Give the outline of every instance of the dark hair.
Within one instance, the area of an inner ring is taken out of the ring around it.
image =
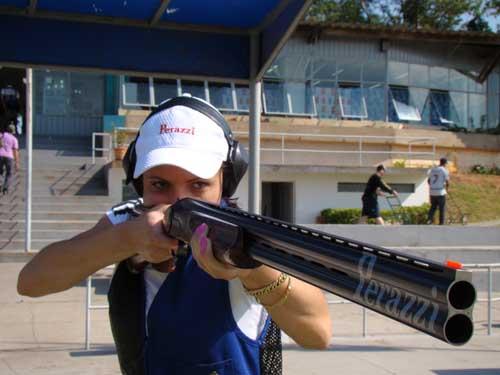
[[[383,170],[384,171],[385,171],[385,167],[381,164],[377,166],[376,171],[378,172]]]
[[[448,162],[447,159],[443,157],[443,158],[440,159],[440,166],[444,166]]]

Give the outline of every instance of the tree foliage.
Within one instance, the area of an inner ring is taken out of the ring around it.
[[[500,15],[500,0],[314,0],[305,20],[318,22],[339,23],[384,24],[390,26],[403,26],[416,29],[427,28],[442,30],[457,30],[464,29],[474,31],[491,31],[486,20],[487,15]]]
[[[339,23],[375,23],[379,20],[377,16],[371,14],[372,0],[314,0],[305,19],[318,22]]]

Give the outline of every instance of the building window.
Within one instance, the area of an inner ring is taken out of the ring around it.
[[[485,95],[477,94],[469,94],[469,108],[468,112],[469,118],[469,129],[486,128],[486,120],[487,118],[486,113],[486,99]]]
[[[467,85],[469,78],[465,75],[460,72],[457,71],[452,69],[451,71],[450,69],[449,76],[450,82],[449,82],[451,91],[452,90],[459,91],[467,91]]]
[[[390,121],[396,122],[400,121],[404,121],[421,122],[421,117],[420,112],[411,99],[409,89],[406,87],[390,87],[389,93],[390,95],[390,109],[389,113]]]
[[[381,121],[385,120],[385,85],[382,83],[376,83],[370,82],[365,84],[363,88],[364,96],[366,104],[368,118],[371,120],[377,120]]]
[[[311,78],[312,70],[312,64],[310,55],[299,54],[297,55],[289,55],[285,56],[281,55],[276,58],[264,75],[265,78],[275,79],[298,80],[306,80]]]
[[[42,96],[42,114],[47,115],[66,115],[68,111],[68,103],[69,77],[69,73],[61,72],[45,72],[43,77]]]
[[[452,100],[448,92],[434,91],[430,91],[431,103],[431,125],[442,125],[447,126],[454,125],[458,122],[458,118],[456,109]]]
[[[364,192],[367,183],[342,182],[339,182],[337,186],[337,191],[340,192],[354,192],[358,193],[360,192]]]
[[[320,58],[314,60],[313,63],[312,77],[315,79],[326,80],[336,80],[339,71],[337,70],[335,61]]]
[[[468,91],[470,92],[481,93],[485,93],[485,90],[486,86],[487,85],[476,82],[473,78],[468,78]]]
[[[338,81],[349,82],[361,82],[361,64],[354,61],[338,63],[337,68],[337,73],[338,73],[337,77]]]
[[[334,82],[326,81],[321,81],[316,83],[313,90],[315,99],[317,112],[320,118],[337,118],[335,105],[336,101],[336,94],[337,90]]]
[[[201,98],[199,99],[207,100],[205,93],[205,88],[204,81],[195,81],[181,80],[181,90],[182,94],[189,94],[194,97]]]
[[[227,83],[220,83],[210,82],[209,87],[210,103],[216,107],[221,110],[234,110],[235,106],[233,102],[233,90],[231,84]]]
[[[449,88],[449,76],[448,74],[449,72],[447,68],[439,67],[430,67],[430,88],[438,89],[443,90],[448,90]]]
[[[123,85],[124,105],[147,106],[152,106],[150,94],[149,82],[149,78],[145,77],[135,77],[125,76]]]
[[[285,89],[285,83],[282,81],[264,81],[264,111],[267,113],[289,113],[287,95]]]
[[[488,96],[487,94],[488,102],[487,106],[488,110],[488,127],[491,128],[500,127],[500,74],[496,73],[492,73],[488,79]]]
[[[384,60],[369,61],[364,63],[363,68],[362,78],[364,82],[386,82],[386,65]]]
[[[461,92],[450,92],[450,97],[454,107],[456,111],[455,125],[459,127],[467,128],[467,93]]]
[[[340,111],[342,118],[346,118],[363,119],[367,118],[367,112],[365,99],[362,94],[362,90],[359,85],[351,84],[339,84],[339,101]]]
[[[71,115],[82,116],[102,116],[104,109],[104,100],[103,96],[104,88],[104,79],[102,75],[98,75],[81,73],[70,73],[70,89],[71,91],[69,107]]]
[[[428,66],[424,65],[416,64],[409,64],[409,85],[417,87],[429,87],[429,70]]]
[[[45,71],[36,71],[34,76],[35,82],[34,88],[36,91],[35,110],[37,114],[52,116],[102,116],[104,109],[104,77],[100,75],[84,73],[73,73],[47,70]]]
[[[286,114],[305,115],[311,115],[315,114],[312,93],[310,82],[282,81],[268,81],[270,80],[264,82],[264,111],[267,113]]]
[[[249,87],[245,85],[235,84],[234,89],[236,97],[236,106],[237,104],[236,110],[241,111],[249,111],[250,97],[250,92]]]
[[[357,193],[361,193],[365,191],[366,183],[352,182],[339,182],[337,186],[337,192]],[[415,192],[415,184],[409,183],[392,183],[389,185],[399,193],[405,193],[410,194]]]
[[[311,81],[305,82],[290,82],[286,83],[286,88],[287,94],[289,98],[289,109],[290,113],[300,115],[314,115],[316,111],[315,110],[313,102],[313,98],[311,86]]]
[[[173,79],[166,79],[154,78],[153,80],[154,92],[155,104],[160,105],[164,101],[178,95],[178,91],[177,80]]]
[[[388,82],[391,84],[404,86],[408,86],[409,78],[408,67],[408,63],[403,63],[391,61],[388,64]]]

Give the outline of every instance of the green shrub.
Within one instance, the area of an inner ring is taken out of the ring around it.
[[[397,160],[393,162],[393,167],[396,168],[405,168],[406,166],[406,160]]]
[[[328,224],[354,224],[360,219],[361,209],[357,208],[329,208],[321,211],[322,222]]]
[[[490,168],[485,166],[481,164],[475,164],[471,169],[471,173],[477,174],[492,175],[500,175],[500,168],[495,165],[494,166]]]
[[[429,204],[425,204],[421,206],[416,206],[404,207],[393,210],[381,210],[380,214],[384,221],[390,223],[413,224],[426,224],[427,220],[427,216],[429,208]],[[321,211],[319,222],[327,224],[355,224],[358,222],[361,215],[361,208],[329,208]],[[368,223],[374,223],[374,220],[369,220]]]

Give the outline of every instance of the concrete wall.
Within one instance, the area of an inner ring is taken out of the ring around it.
[[[367,169],[353,168],[350,173],[342,172],[318,172],[318,168],[290,168],[289,167],[264,167],[261,176],[262,182],[291,182],[294,186],[294,199],[293,203],[294,211],[294,220],[298,223],[315,223],[320,211],[326,208],[361,208],[361,193],[337,193],[337,186],[338,182],[356,182],[365,183],[373,172],[372,168]],[[423,170],[407,171],[403,174],[398,171],[390,170],[384,179],[388,184],[395,183],[415,183],[415,190],[414,194],[401,194],[402,205],[409,206],[420,205],[428,201],[428,186],[426,182],[426,174]],[[241,183],[235,195],[239,197],[238,202],[245,211],[248,207],[248,181],[246,176]],[[379,198],[381,209],[389,209],[385,199]]]

